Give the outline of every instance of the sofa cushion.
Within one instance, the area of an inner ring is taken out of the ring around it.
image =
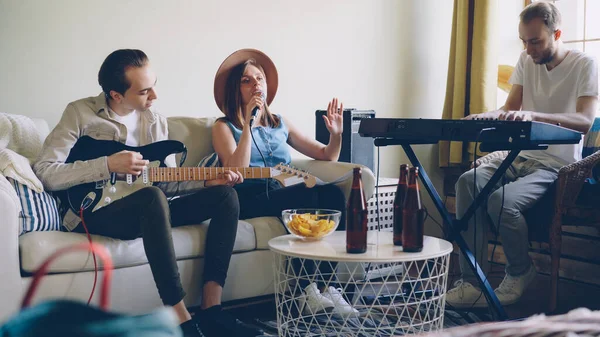
[[[86,235],[72,232],[32,232],[20,236],[19,240],[21,269],[25,272],[32,273],[48,257],[56,250],[71,245],[87,242]],[[115,269],[148,263],[141,238],[134,240],[122,240],[96,235],[92,235],[93,242],[101,244],[109,250]],[[175,251],[178,260],[194,258],[204,256],[206,235],[209,220],[199,225],[192,225],[173,228],[172,233]],[[49,272],[53,273],[87,271],[94,270],[93,258],[85,252],[74,252],[58,258],[49,268]],[[256,249],[256,240],[255,230],[251,224],[245,221],[239,221],[234,249],[234,253],[249,251]],[[262,222],[255,222],[256,232],[266,235],[271,230],[261,228],[271,226]]]
[[[66,246],[88,242],[85,234],[69,232],[34,232],[22,235],[19,239],[21,270],[31,274],[48,257],[56,250]],[[273,238],[287,233],[279,219],[275,217],[261,217],[239,221],[234,248],[234,254],[254,250],[268,250],[268,241]],[[141,238],[134,240],[120,240],[92,234],[92,240],[101,244],[108,249],[111,255],[115,269],[148,263]],[[192,225],[173,228],[172,233],[175,251],[178,260],[194,258],[204,256],[204,245],[209,220],[199,225]],[[49,268],[50,273],[89,271],[94,270],[93,259],[86,252],[75,252],[63,256],[56,260]]]
[[[273,238],[279,236],[288,234],[282,222],[276,217],[259,217],[255,218],[247,219],[243,220],[246,221],[254,226],[256,235],[256,245],[257,249],[262,250],[269,250],[268,241]]]
[[[217,117],[196,118],[192,117],[168,117],[169,139],[181,141],[187,148],[187,156],[183,166],[197,166],[201,159],[215,151],[212,146],[212,127]],[[177,155],[177,163],[180,163],[180,155]]]

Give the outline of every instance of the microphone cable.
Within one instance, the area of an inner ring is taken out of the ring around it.
[[[500,222],[502,218],[502,214],[504,205],[505,189],[506,182],[505,179],[505,175],[503,175],[502,180],[502,194],[500,211],[498,217],[497,227],[493,229],[495,229],[495,233],[494,244],[491,255],[491,259],[488,270],[485,275],[485,280],[487,280],[489,275],[494,264],[494,255],[498,244],[499,230]],[[481,291],[478,297],[471,306],[471,308],[477,303],[483,294]]]
[[[266,169],[268,166],[266,160],[255,139],[254,134],[252,129],[253,119],[251,119],[250,122],[250,132],[252,140],[262,159],[265,167]],[[269,178],[265,179],[265,191],[267,199],[270,200],[269,191]]]
[[[474,169],[473,186],[473,200],[475,200],[478,194],[477,187],[477,164],[478,148],[480,144],[480,138],[484,132],[494,131],[496,129],[492,127],[490,128],[484,128],[480,130],[476,138],[474,152],[473,171]],[[473,243],[474,241],[473,249],[473,253],[476,264],[477,262],[477,209],[474,210],[473,217],[473,224],[474,228],[473,235]],[[480,298],[483,293],[481,290],[479,297],[472,303],[471,308],[475,305]],[[487,275],[484,275],[485,279],[482,279],[482,281],[487,281]],[[474,272],[477,274],[477,271]],[[484,223],[485,226],[485,220]]]
[[[250,132],[252,140],[261,157],[263,161],[265,169],[269,167],[268,166],[265,158],[256,141],[252,128],[255,119],[259,109],[258,105],[257,107],[256,107],[252,110],[251,114],[251,118],[249,122]],[[270,200],[269,191],[269,178],[265,179],[265,191],[267,199]],[[261,91],[261,97],[264,103],[265,99],[266,101],[266,96],[264,92]]]

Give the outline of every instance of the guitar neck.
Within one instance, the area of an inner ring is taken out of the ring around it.
[[[150,167],[148,170],[148,179],[152,182],[167,182],[190,181],[199,181],[216,179],[222,177],[225,171],[227,170],[240,172],[244,179],[251,179],[272,178],[272,173],[271,168],[253,167],[183,167],[179,168],[163,167]]]

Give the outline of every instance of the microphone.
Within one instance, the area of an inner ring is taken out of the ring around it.
[[[257,113],[259,109],[259,107],[257,106],[255,107],[254,107],[251,113],[250,123],[250,127],[253,125],[256,118]],[[261,98],[263,101],[264,102],[266,97],[265,93],[261,91]]]

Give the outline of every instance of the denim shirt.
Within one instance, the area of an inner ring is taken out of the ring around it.
[[[287,142],[289,134],[288,129],[281,118],[279,126],[274,128],[259,126],[252,128],[252,135],[256,142],[256,146],[252,140],[249,167],[265,167],[265,163],[256,147],[257,144],[265,159],[266,163],[266,167],[273,167],[281,163],[287,165],[291,163],[291,156]],[[227,120],[227,124],[231,130],[237,145],[241,137],[242,131]]]

